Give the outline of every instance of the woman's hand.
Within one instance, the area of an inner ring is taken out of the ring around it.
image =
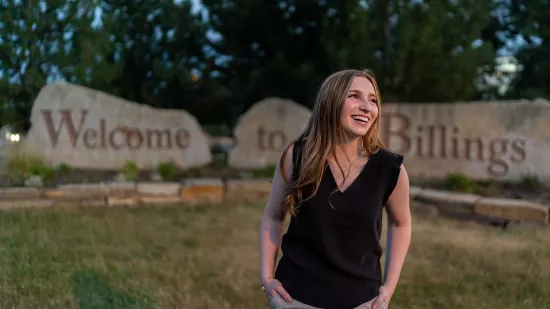
[[[292,299],[288,293],[283,287],[281,283],[278,280],[271,278],[266,281],[264,288],[269,300],[273,297],[278,293],[285,301],[290,302],[292,301]]]
[[[388,308],[389,303],[391,299],[393,292],[388,288],[384,286],[381,286],[379,290],[379,294],[373,303],[372,306],[373,309],[384,309]]]

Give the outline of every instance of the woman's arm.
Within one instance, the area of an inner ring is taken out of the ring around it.
[[[409,179],[405,168],[402,164],[399,177],[396,186],[394,190],[388,199],[386,206],[389,224],[388,229],[388,244],[387,253],[389,257],[385,266],[386,270],[384,284],[380,291],[383,296],[378,298],[373,307],[374,308],[379,305],[380,301],[384,300],[388,304],[397,286],[404,261],[410,245],[412,228],[409,197]]]
[[[282,208],[284,199],[286,197],[288,190],[287,182],[282,178],[279,164],[277,164],[274,173],[272,185],[267,204],[264,210],[264,214],[261,221],[260,234],[260,280],[268,295],[273,296],[276,291],[289,302],[291,298],[281,285],[273,279],[276,257],[283,233],[283,226],[285,215]],[[285,165],[285,179],[289,180],[292,173],[293,160],[292,155],[293,145],[286,150]]]

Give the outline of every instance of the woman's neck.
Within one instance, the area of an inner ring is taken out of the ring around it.
[[[362,142],[360,138],[355,138],[355,139],[343,141],[341,142],[337,142],[335,146],[335,155],[338,159],[339,162],[346,162],[346,155],[348,160],[352,161],[356,159],[361,155],[362,151]]]

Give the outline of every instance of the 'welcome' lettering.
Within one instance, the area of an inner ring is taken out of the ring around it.
[[[63,109],[58,111],[61,117],[59,123],[56,127],[53,119],[51,110],[42,110],[41,113],[44,120],[51,144],[54,148],[58,145],[62,130],[66,130],[71,144],[73,148],[81,146],[87,149],[103,149],[110,148],[114,150],[119,150],[124,148],[133,149],[139,149],[145,147],[149,149],[170,149],[174,146],[179,149],[185,149],[190,145],[191,138],[188,130],[180,128],[174,132],[170,129],[143,129],[125,126],[118,126],[109,130],[106,123],[105,119],[100,118],[96,128],[88,128],[84,129],[84,124],[88,114],[88,110],[84,109],[80,110],[80,118],[77,125],[73,122],[72,111],[67,109]],[[79,145],[80,139],[83,142]]]
[[[65,109],[58,111],[61,115],[61,120],[57,129],[54,127],[51,110],[41,110],[45,122],[50,141],[53,147],[56,147],[63,126],[66,125],[70,140],[73,147],[76,147],[78,139],[82,130],[83,124],[88,112],[87,110],[83,109],[81,111],[81,116],[78,128],[76,128],[71,118],[71,111]]]

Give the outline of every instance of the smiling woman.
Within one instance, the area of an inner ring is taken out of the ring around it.
[[[366,78],[355,78],[352,82],[349,91],[349,93],[344,103],[341,114],[341,120],[342,126],[345,132],[349,132],[358,137],[366,135],[372,123],[369,121],[372,119],[377,119],[379,111],[378,104],[378,99],[372,83]],[[353,139],[353,135],[349,138]]]
[[[408,176],[402,164],[404,157],[391,152],[385,148],[378,134],[381,114],[381,98],[373,75],[370,71],[344,70],[331,75],[321,85],[312,115],[304,131],[283,152],[275,172],[268,202],[265,208],[260,231],[260,277],[272,309],[287,308],[323,308],[327,309],[386,308],[394,292],[410,241],[411,225]],[[383,283],[380,259],[382,255],[381,239],[383,207],[386,207],[391,224],[391,250],[387,273]],[[282,227],[286,213],[292,216],[287,233],[282,236]],[[275,272],[275,256],[280,243],[283,254]]]

